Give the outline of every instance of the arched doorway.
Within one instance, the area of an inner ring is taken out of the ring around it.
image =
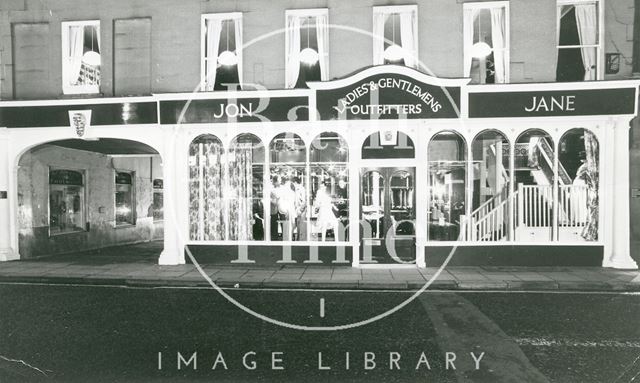
[[[125,253],[134,257],[144,254],[155,261],[163,249],[164,225],[164,189],[162,160],[158,152],[148,145],[137,141],[112,138],[97,138],[91,140],[67,139],[48,142],[29,149],[19,157],[17,179],[17,206],[18,248],[22,259],[71,253],[88,253],[95,250],[114,247],[113,253],[121,255]],[[144,253],[132,250],[128,252],[116,246],[133,244],[146,242]],[[110,254],[110,250],[100,250],[104,254]]]
[[[393,131],[380,131],[367,136],[362,146],[362,166],[360,170],[360,194],[361,208],[360,212],[361,226],[360,234],[361,242],[361,263],[385,263],[389,264],[408,263],[416,263],[416,202],[415,187],[416,183],[415,150],[413,140],[403,132]]]

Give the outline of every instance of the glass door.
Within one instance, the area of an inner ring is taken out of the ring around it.
[[[391,264],[415,262],[415,168],[403,167],[377,167],[375,168],[362,168],[361,173],[361,253],[361,263],[387,263]]]

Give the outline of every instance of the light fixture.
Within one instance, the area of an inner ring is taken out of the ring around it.
[[[226,50],[219,54],[218,59],[218,64],[225,66],[232,66],[238,64],[238,58],[235,52],[229,50],[229,24],[231,20],[222,21],[226,24]]]
[[[93,41],[94,37],[94,28],[95,27],[91,26],[91,50],[84,53],[82,57],[82,61],[86,64],[92,66],[100,66],[101,64],[100,54],[94,51]]]
[[[319,56],[317,51],[310,47],[310,27],[311,17],[308,17],[307,20],[306,31],[307,29],[307,47],[303,49],[300,53],[300,61],[304,64],[311,66],[316,64],[319,60]]]
[[[472,46],[471,51],[472,57],[479,59],[481,59],[485,58],[491,54],[492,50],[492,49],[487,43],[483,42],[477,42]]]
[[[482,41],[482,32],[481,23],[482,19],[481,15],[478,15],[478,37],[480,41],[476,42],[471,48],[471,53],[472,57],[479,59],[483,59],[490,55],[492,51],[492,49],[486,42]]]
[[[392,28],[392,41],[390,45],[384,50],[384,59],[389,60],[387,61],[393,62],[400,61],[404,56],[404,50],[400,46],[395,43],[395,18],[396,14],[391,14]]]

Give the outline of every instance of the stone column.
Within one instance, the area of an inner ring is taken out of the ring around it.
[[[19,255],[16,249],[12,245],[11,232],[11,225],[17,224],[12,220],[10,212],[11,204],[15,204],[16,197],[10,187],[10,178],[12,174],[9,145],[8,138],[8,133],[6,128],[0,128],[0,261],[6,261],[19,259]]]
[[[629,211],[630,207],[629,156],[629,121],[620,119],[614,124],[609,124],[604,128],[609,129],[613,129],[613,148],[609,149],[612,154],[611,158],[613,161],[612,187],[613,199],[609,205],[613,210],[604,214],[611,214],[612,230],[611,245],[605,247],[603,266],[608,267],[624,269],[636,269],[639,267],[631,257],[630,252],[630,216]]]
[[[184,248],[185,237],[180,235],[186,232],[181,223],[182,212],[177,209],[180,206],[179,199],[180,194],[178,188],[187,186],[179,180],[185,179],[187,169],[185,163],[188,153],[182,153],[180,144],[179,133],[175,134],[172,128],[166,128],[163,134],[165,135],[164,144],[164,149],[162,154],[163,174],[164,210],[164,248],[157,262],[161,265],[176,265],[185,263]]]

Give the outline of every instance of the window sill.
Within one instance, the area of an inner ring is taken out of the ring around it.
[[[49,238],[62,236],[76,234],[82,233],[86,233],[89,231],[85,230],[79,229],[78,230],[62,232],[51,233],[50,231],[49,236]]]
[[[119,224],[114,224],[114,229],[122,229],[126,228],[135,227],[136,225],[137,224],[127,223],[121,223]]]

